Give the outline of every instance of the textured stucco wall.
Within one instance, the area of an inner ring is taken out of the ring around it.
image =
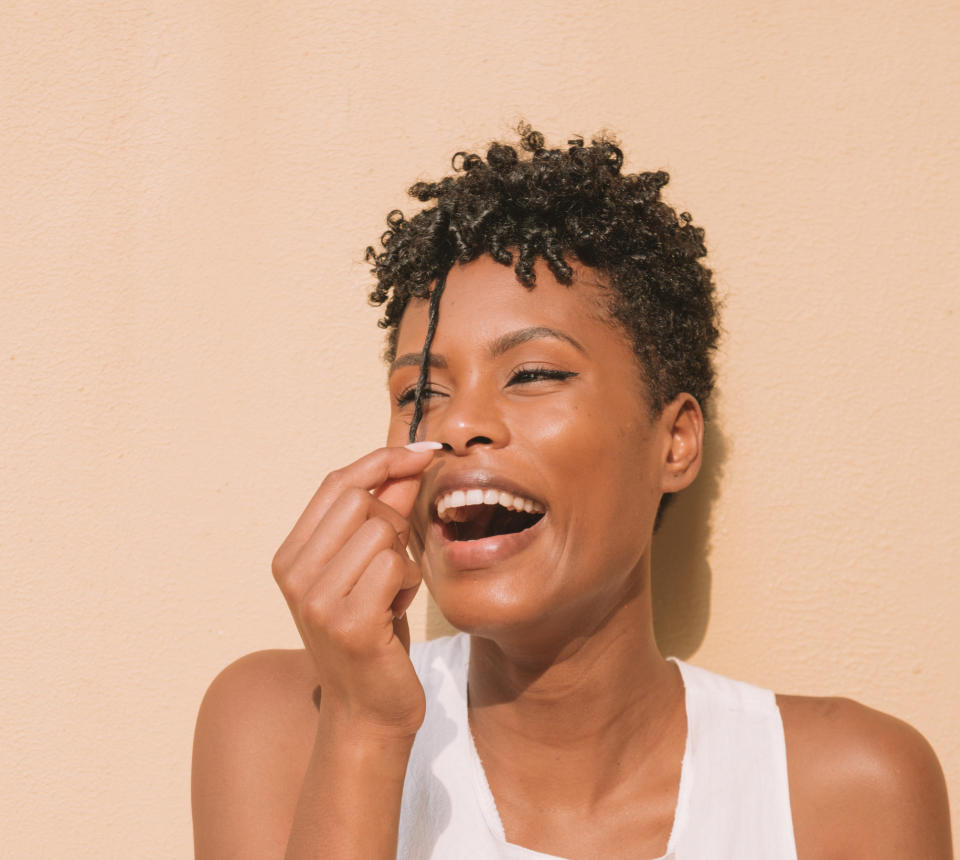
[[[192,725],[202,691],[219,668],[245,651],[298,642],[269,574],[269,559],[323,474],[382,442],[386,405],[363,251],[413,178],[441,174],[454,150],[482,144],[524,116],[556,141],[606,128],[620,132],[632,169],[667,168],[673,175],[668,197],[704,224],[726,306],[720,401],[708,472],[666,523],[658,551],[658,627],[665,646],[712,668],[787,692],[850,695],[912,721],[932,740],[946,768],[956,815],[960,798],[958,511],[960,507],[958,273],[958,6],[937,0],[791,3],[754,0],[662,4],[531,0],[525,3],[217,2],[23,2],[0,10],[2,120],[0,265],[3,421],[0,774],[3,854],[12,857],[184,857],[190,850],[188,775]],[[419,607],[420,635],[442,626]]]

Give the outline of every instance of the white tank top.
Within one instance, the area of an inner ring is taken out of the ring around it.
[[[656,860],[796,860],[782,723],[773,693],[675,660],[683,679],[688,727],[677,802],[666,854]],[[398,858],[405,860],[464,860],[500,858],[507,860],[563,860],[506,842],[504,830],[470,733],[467,715],[467,674],[470,637],[461,634],[411,646],[411,657],[427,696],[427,714],[412,749],[404,785],[399,832]]]

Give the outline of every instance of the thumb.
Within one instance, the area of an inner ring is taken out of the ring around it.
[[[422,482],[422,473],[413,476],[388,479],[374,492],[375,496],[398,512],[403,518],[409,518]]]

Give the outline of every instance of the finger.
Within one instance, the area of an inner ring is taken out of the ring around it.
[[[346,597],[365,574],[366,569],[377,555],[386,549],[398,556],[405,552],[398,542],[397,535],[391,524],[379,517],[373,517],[364,521],[323,568],[323,578],[312,577],[308,588],[319,588],[332,599],[340,599]]]
[[[395,617],[400,617],[404,615],[414,600],[419,590],[421,582],[418,582],[416,586],[405,587],[400,590],[391,605],[391,609]],[[418,574],[420,573],[419,568],[417,568]]]
[[[380,497],[384,492],[391,496],[389,490],[392,483],[404,483],[408,480],[419,482],[423,472],[433,459],[436,450],[413,451],[405,447],[385,447],[372,452],[344,468],[331,473],[327,477],[324,482],[333,498],[348,487],[356,487],[374,492]],[[329,504],[331,499],[325,490],[321,495],[320,502]],[[409,511],[398,510],[403,515],[408,515]]]
[[[393,550],[384,549],[377,552],[363,570],[355,587],[348,595],[334,599],[319,583],[315,583],[304,596],[301,608],[302,622],[307,628],[318,626],[348,649],[359,654],[372,647],[382,647],[396,634],[395,617],[391,607],[392,600],[405,585],[419,578],[419,570],[408,570],[408,561],[405,556]]]
[[[385,503],[390,504],[392,499],[399,507],[392,505],[402,516],[408,516],[419,487],[418,477],[433,459],[434,450],[412,451],[404,447],[390,447],[376,450],[345,467],[328,474],[304,510],[277,554],[281,561],[299,548],[305,542],[334,502],[348,489],[355,488],[371,491],[380,489],[388,481],[416,478],[412,485],[404,483],[396,492],[388,491]]]
[[[423,480],[423,472],[414,476],[405,478],[392,478],[385,482],[382,486],[373,492],[375,496],[405,517],[410,516]]]
[[[383,519],[393,527],[396,546],[401,550],[405,547],[409,529],[408,523],[397,512],[364,490],[353,488],[347,490],[331,507],[308,540],[303,544],[286,570],[274,571],[283,592],[293,598],[308,588],[326,564],[340,551],[367,520],[374,518]]]
[[[355,613],[391,620],[402,613],[396,611],[394,607],[400,595],[406,592],[415,593],[420,581],[419,568],[411,563],[407,557],[392,550],[383,550],[376,555],[367,566],[349,594],[345,602],[353,607]]]
[[[392,526],[400,543],[405,547],[408,539],[410,529],[409,522],[394,509],[366,491],[358,489],[351,489],[346,492],[331,506],[310,537],[298,556],[309,548],[311,558],[322,564],[331,557],[362,524],[366,520],[376,517],[386,520]]]
[[[407,545],[415,559],[420,559],[423,554],[423,536],[416,528],[411,525],[408,535]]]

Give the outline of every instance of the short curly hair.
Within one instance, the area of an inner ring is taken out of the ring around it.
[[[542,257],[559,283],[570,284],[574,274],[571,261],[596,269],[607,292],[609,313],[629,335],[649,390],[651,412],[656,415],[677,395],[687,391],[706,409],[715,379],[712,357],[718,338],[718,309],[711,272],[700,261],[706,254],[702,229],[693,225],[689,213],[678,214],[659,197],[669,178],[665,171],[622,174],[623,154],[613,137],[599,135],[587,146],[581,138],[569,141],[567,149],[547,149],[542,134],[522,124],[519,130],[522,156],[514,146],[494,141],[483,156],[458,151],[451,160],[454,174],[435,182],[417,182],[408,192],[421,202],[436,201],[408,220],[398,209],[387,215],[388,230],[381,236],[382,252],[368,246],[366,257],[378,282],[369,300],[386,308],[379,325],[388,330],[387,361],[395,357],[398,326],[411,298],[429,299],[431,288],[454,264],[467,263],[487,253],[503,265],[513,265],[518,281],[530,289],[535,286],[534,262]]]

